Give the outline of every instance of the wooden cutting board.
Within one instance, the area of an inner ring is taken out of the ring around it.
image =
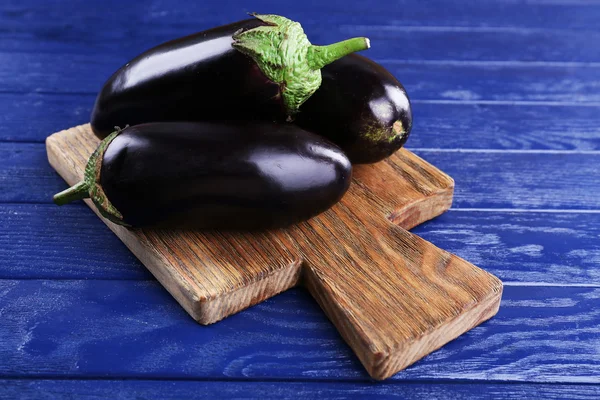
[[[451,206],[454,183],[450,177],[407,150],[402,149],[389,159],[380,163],[355,167],[352,186],[340,203],[319,216],[290,228],[257,233],[127,229],[104,220],[109,227],[146,266],[193,318],[202,324],[210,324],[297,285],[305,286],[314,297],[374,379],[385,379],[494,315],[498,310],[503,286],[499,279],[462,259],[438,248],[406,230],[443,213]],[[87,159],[98,143],[89,126],[83,125],[51,135],[46,141],[49,162],[70,186],[81,179]],[[97,212],[90,200],[86,203]]]

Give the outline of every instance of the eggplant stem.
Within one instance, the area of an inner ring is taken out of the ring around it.
[[[90,197],[89,190],[90,189],[88,184],[84,179],[76,184],[69,188],[53,196],[53,200],[55,204],[60,205],[64,205],[73,201],[85,199]]]
[[[325,46],[312,46],[300,24],[282,16],[270,14],[254,14],[254,16],[265,24],[257,27],[242,31],[238,31],[232,36],[233,40],[232,46],[236,49],[254,60],[264,75],[272,82],[279,84],[282,99],[288,119],[292,118],[299,110],[300,106],[318,89],[322,81],[321,68],[326,65],[352,52],[368,49],[370,45],[368,38],[360,37]]]
[[[311,69],[317,70],[349,54],[370,48],[370,39],[363,37],[356,37],[339,42],[324,46],[319,46],[311,45],[307,51],[307,60]]]

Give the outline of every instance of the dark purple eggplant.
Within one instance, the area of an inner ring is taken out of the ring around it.
[[[277,15],[255,15],[255,18],[223,26],[165,43],[143,53],[122,67],[105,83],[96,100],[91,119],[92,129],[98,137],[103,138],[110,134],[115,126],[135,125],[140,123],[166,121],[239,120],[289,121],[297,112],[299,108],[317,89],[321,82],[320,69],[325,65],[349,53],[369,48],[369,43],[367,38],[354,38],[327,46],[311,46],[299,23]]]
[[[144,123],[114,132],[102,141],[88,162],[83,181],[54,196],[55,203],[61,205],[76,200],[90,197],[103,216],[118,224],[135,227],[211,228],[221,229],[254,229],[282,227],[308,219],[326,210],[339,201],[349,187],[352,168],[348,159],[339,148],[325,139],[291,124],[249,123],[228,124],[207,122]]]
[[[303,105],[295,120],[296,124],[305,129],[326,137],[343,149],[352,163],[371,163],[379,161],[389,156],[400,148],[407,140],[412,127],[412,113],[410,101],[402,84],[388,71],[378,63],[356,54],[350,54],[322,68],[322,85]]]

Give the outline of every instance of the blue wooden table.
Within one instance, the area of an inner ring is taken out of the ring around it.
[[[1,0],[0,17],[0,399],[31,398],[210,398],[221,397],[292,398],[361,398],[374,395],[408,398],[600,398],[600,1],[432,0],[300,1],[293,5],[274,0],[171,1],[75,0]],[[97,90],[111,73],[134,55],[162,41],[242,18],[247,11],[282,14],[302,22],[313,43],[324,44],[359,35],[370,36],[373,48],[366,53],[392,71],[405,85],[413,101],[415,125],[407,147],[456,178],[456,196],[452,211],[413,230],[419,235],[499,276],[506,285],[499,315],[381,384],[372,381],[311,297],[302,290],[292,290],[212,326],[198,326],[90,210],[81,203],[59,208],[51,204],[51,195],[67,186],[47,163],[43,139],[52,132],[87,122]]]

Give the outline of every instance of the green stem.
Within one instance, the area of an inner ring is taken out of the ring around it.
[[[89,191],[90,189],[89,185],[84,179],[78,183],[67,189],[53,196],[53,200],[55,204],[60,205],[64,205],[73,201],[85,199],[90,197]]]
[[[300,24],[281,16],[269,14],[255,14],[254,16],[266,24],[251,29],[238,31],[232,36],[234,40],[232,46],[237,50],[253,59],[267,79],[275,83],[279,84],[281,97],[289,120],[298,112],[301,105],[318,89],[322,82],[321,68],[326,65],[344,56],[356,51],[364,50],[369,48],[369,40],[363,37],[350,39],[326,46],[312,46]]]
[[[362,37],[357,37],[324,46],[319,46],[311,45],[307,51],[307,60],[312,70],[317,70],[349,54],[359,51],[368,49],[370,46],[370,42],[368,38]]]
[[[90,198],[102,216],[113,222],[121,225],[128,226],[123,220],[123,216],[111,203],[100,184],[100,173],[105,152],[109,145],[113,140],[122,130],[116,126],[116,130],[101,141],[96,149],[89,158],[85,168],[83,180],[69,188],[57,194],[52,198],[57,205],[63,205],[73,201]]]

